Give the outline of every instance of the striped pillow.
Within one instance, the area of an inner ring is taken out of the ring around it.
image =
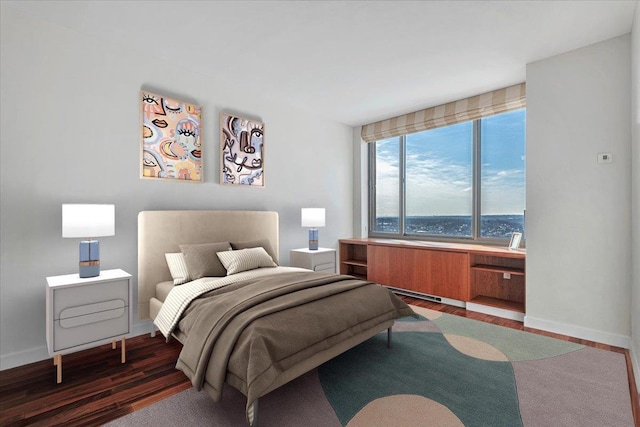
[[[254,247],[256,248],[251,248],[232,251],[218,252],[217,255],[227,271],[227,275],[231,275],[237,273],[262,267],[276,267],[277,265],[263,247]]]
[[[173,281],[174,285],[178,285],[183,284],[191,280],[183,253],[166,253],[165,256]]]
[[[278,265],[278,260],[274,250],[273,249],[269,240],[265,239],[261,239],[259,240],[244,242],[231,242],[231,246],[233,250],[238,250],[259,247],[263,247],[267,253],[271,256],[272,260]]]

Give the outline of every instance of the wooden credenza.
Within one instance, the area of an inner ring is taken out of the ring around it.
[[[524,250],[515,251],[499,247],[465,244],[369,238],[363,239],[340,239],[340,273],[354,275],[391,288],[401,293],[460,306],[472,310],[523,321],[525,310],[525,260],[526,254]]]

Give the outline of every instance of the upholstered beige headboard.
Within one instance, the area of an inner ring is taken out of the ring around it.
[[[139,320],[149,320],[149,300],[154,297],[156,284],[163,281],[172,280],[166,262],[165,253],[180,252],[179,244],[211,243],[224,241],[239,242],[263,239],[268,239],[278,258],[279,254],[279,234],[278,213],[267,211],[211,211],[204,210],[178,211],[141,211],[138,216],[138,298]]]

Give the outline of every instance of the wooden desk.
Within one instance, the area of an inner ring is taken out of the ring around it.
[[[340,239],[340,273],[365,278],[405,294],[434,301],[447,303],[490,314],[523,321],[525,310],[525,263],[526,251],[483,245],[374,238]]]

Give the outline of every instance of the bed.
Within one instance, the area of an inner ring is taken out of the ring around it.
[[[279,266],[279,226],[277,213],[265,211],[142,211],[138,217],[138,306],[140,320],[154,319],[153,334],[158,328],[168,340],[172,335],[184,345],[176,366],[190,378],[195,388],[206,390],[214,401],[220,401],[224,383],[234,386],[247,397],[246,417],[249,425],[257,425],[257,411],[259,398],[386,329],[390,346],[392,324],[396,318],[415,314],[407,305],[385,288],[353,277]],[[176,285],[175,272],[170,272],[165,254],[184,253],[184,257],[192,256],[188,250],[205,247],[209,244],[222,244],[225,248],[217,253],[228,274],[224,276],[188,278],[184,284]]]

